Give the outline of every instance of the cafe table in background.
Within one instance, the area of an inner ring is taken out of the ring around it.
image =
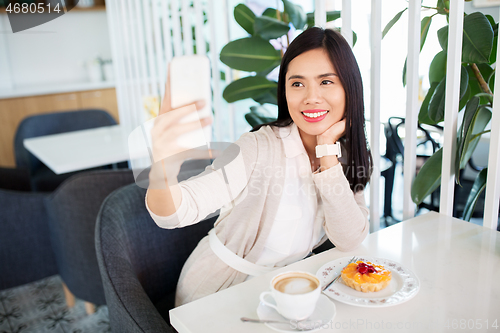
[[[335,304],[336,312],[332,320],[314,328],[321,332],[439,332],[452,331],[465,332],[500,331],[500,232],[434,212],[430,212],[368,235],[364,242],[355,250],[348,252],[332,249],[275,271],[249,280],[243,283],[176,308],[170,311],[170,322],[179,333],[239,332],[274,332],[266,324],[241,322],[240,317],[258,318],[259,294],[269,289],[272,277],[279,273],[291,270],[315,273],[330,262],[352,256],[376,258],[397,263],[417,276],[418,290],[411,298],[390,306],[378,304],[373,306],[361,306],[328,299]],[[297,325],[290,323],[290,329],[283,330],[292,332]],[[393,270],[393,280],[398,278]]]
[[[24,140],[24,146],[28,150],[52,170],[55,174],[61,174],[88,169],[105,165],[118,163],[129,159],[128,140],[128,133],[121,125],[115,125],[89,129],[37,137]]]

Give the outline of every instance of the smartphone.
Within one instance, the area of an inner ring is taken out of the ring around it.
[[[195,102],[198,100],[204,100],[205,104],[204,108],[196,113],[192,113],[181,119],[179,123],[195,121],[207,117],[213,117],[212,110],[212,96],[210,83],[211,79],[210,63],[208,57],[201,55],[188,55],[173,58],[170,64],[170,82],[171,104],[173,109]],[[209,125],[201,129],[182,135],[179,139],[180,144],[188,148],[193,148],[208,145],[212,139],[212,126]]]

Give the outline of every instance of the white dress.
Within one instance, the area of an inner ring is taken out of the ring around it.
[[[280,134],[284,137],[283,141],[286,158],[285,183],[277,214],[263,251],[256,264],[271,267],[283,267],[307,256],[326,234],[322,226],[324,222],[324,217],[321,198],[313,182],[309,159],[300,137],[292,135],[287,136],[288,130],[280,129]]]

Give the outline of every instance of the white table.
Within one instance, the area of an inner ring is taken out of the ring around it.
[[[463,332],[483,332],[487,324],[492,332],[500,331],[500,233],[496,231],[432,212],[403,222],[369,235],[362,245],[352,252],[344,252],[334,249],[309,258],[285,268],[267,274],[174,309],[170,310],[170,321],[178,332],[239,332],[275,332],[263,324],[242,323],[239,318],[244,316],[258,319],[256,311],[259,303],[259,294],[269,288],[270,279],[280,271],[301,270],[315,273],[324,264],[337,258],[362,255],[389,259],[400,263],[415,273],[420,281],[420,290],[414,298],[402,304],[383,308],[363,308],[334,301],[337,313],[333,321],[327,326],[323,326],[320,332],[385,332],[389,331],[428,332],[458,331]],[[491,326],[497,323],[498,329]]]
[[[64,133],[27,139],[24,140],[24,147],[39,159],[57,174],[61,174],[125,161],[129,159],[128,142],[128,133],[119,125],[116,125]]]

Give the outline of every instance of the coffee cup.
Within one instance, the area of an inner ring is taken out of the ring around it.
[[[320,286],[320,282],[318,278],[310,273],[297,271],[290,271],[275,276],[271,281],[271,291],[261,292],[260,301],[265,305],[273,308],[284,317],[291,320],[306,320],[314,311],[321,291]],[[267,301],[265,297],[271,297],[275,300],[276,305]]]

